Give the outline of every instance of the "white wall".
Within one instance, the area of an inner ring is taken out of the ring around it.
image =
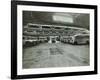
[[[10,7],[11,3],[10,5],[10,0],[0,0],[0,80],[10,80],[10,64],[11,66],[10,59],[11,59],[10,54],[11,54],[10,49],[11,49],[10,46],[11,48],[10,43],[11,45],[10,41],[12,40],[10,40],[11,36],[10,38],[11,33],[10,35],[11,29],[11,24],[10,26],[11,20]],[[100,74],[96,75],[92,75],[76,76],[72,76],[60,77],[50,78],[46,78],[32,79],[35,80],[99,80],[100,78]],[[99,4],[100,2],[100,0],[32,0],[35,1],[40,1],[51,2],[66,3],[82,4],[88,4],[97,5],[95,4],[99,5],[98,7],[99,7],[99,11],[98,14],[100,14],[100,4]],[[98,54],[99,60],[98,58],[99,63],[98,61],[99,65],[98,63],[99,66],[97,67],[100,67],[100,58],[100,54]],[[100,33],[99,29],[100,30],[100,26],[99,28],[98,30],[99,34],[98,32],[99,35]],[[100,21],[100,15],[98,17],[99,20],[97,21]],[[98,40],[99,41],[100,41],[100,40],[100,35]],[[99,22],[98,25],[99,27],[100,25],[100,24]],[[99,51],[98,53],[100,53],[100,51],[98,48]],[[100,72],[100,68],[99,69],[99,74]],[[99,44],[100,42],[97,43]],[[99,45],[99,49],[100,47]]]

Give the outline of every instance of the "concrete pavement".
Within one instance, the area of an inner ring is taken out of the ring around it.
[[[75,45],[60,43],[44,43],[36,46],[25,48],[23,50],[23,68],[43,68],[47,67],[45,68],[50,67],[63,67],[78,66],[85,66],[89,65],[89,45]]]

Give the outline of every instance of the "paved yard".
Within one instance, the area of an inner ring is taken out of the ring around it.
[[[73,45],[69,44],[57,43],[43,43],[45,44],[41,44],[37,46],[30,47],[23,49],[23,68],[38,68],[53,67],[62,67],[77,66],[84,66],[89,65],[89,45]]]

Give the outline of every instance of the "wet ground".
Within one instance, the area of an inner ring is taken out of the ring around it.
[[[23,49],[23,68],[43,68],[47,67],[45,68],[50,67],[62,67],[77,66],[85,66],[89,65],[89,45],[75,45],[60,43],[44,43],[36,46],[30,47],[28,47]]]

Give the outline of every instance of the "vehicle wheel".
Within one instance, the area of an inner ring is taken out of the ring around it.
[[[70,43],[70,40],[68,40],[68,43]]]
[[[76,40],[74,43],[76,46],[78,44]]]
[[[26,42],[26,46],[29,47],[30,46],[30,42]]]
[[[87,41],[86,44],[89,44],[89,41]]]

